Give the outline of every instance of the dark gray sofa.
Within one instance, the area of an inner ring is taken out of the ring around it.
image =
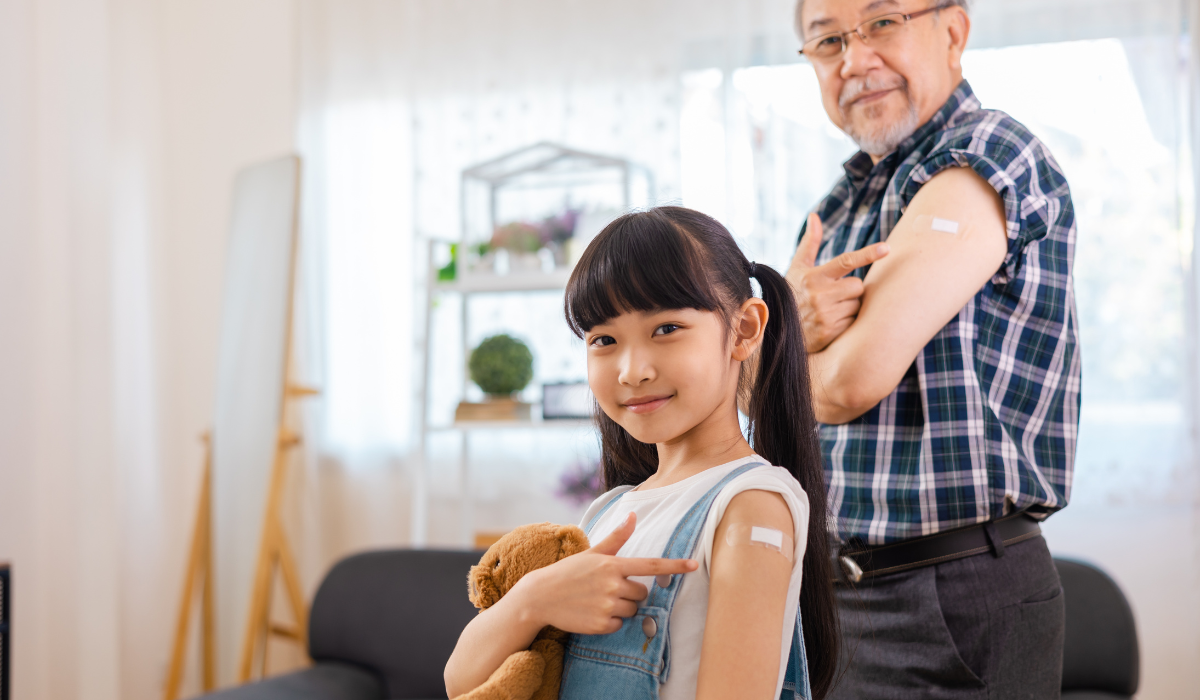
[[[1136,693],[1139,683],[1139,650],[1135,622],[1131,608],[1117,584],[1103,571],[1086,563],[1064,559],[1055,559],[1063,589],[1066,614],[1063,679],[1063,700],[1128,700]]]
[[[315,663],[307,669],[206,696],[207,700],[383,700],[445,698],[442,670],[462,629],[477,614],[466,595],[466,574],[483,552],[467,551],[387,550],[353,555],[335,565],[317,591],[310,614],[309,652]],[[1063,700],[1128,700],[1137,691],[1139,659],[1133,612],[1114,581],[1095,567],[1080,562],[1056,559],[1065,595],[1066,625],[1063,683]]]
[[[353,555],[335,564],[320,586],[311,607],[309,627],[309,653],[315,663],[310,668],[206,696],[206,700],[377,700],[446,698],[442,672],[462,629],[477,613],[466,597],[468,568],[479,561],[482,551],[386,550]]]

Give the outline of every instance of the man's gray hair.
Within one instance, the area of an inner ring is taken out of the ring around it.
[[[960,7],[966,12],[970,13],[970,4],[972,0],[940,0],[940,2],[933,3],[941,8]],[[803,38],[804,34],[800,19],[803,5],[805,0],[797,0],[794,16],[795,31],[799,37]]]

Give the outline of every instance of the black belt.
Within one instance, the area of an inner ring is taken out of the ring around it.
[[[990,552],[997,557],[1003,556],[1005,547],[1040,535],[1041,531],[1037,520],[1022,511],[999,519],[891,544],[864,548],[859,541],[843,546],[838,553],[834,568],[838,580],[856,583],[864,578],[900,572]]]

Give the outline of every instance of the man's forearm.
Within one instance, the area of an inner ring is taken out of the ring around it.
[[[809,355],[809,372],[815,411],[818,422],[826,424],[843,424],[861,416],[875,406],[895,388],[888,378],[871,371],[872,367],[878,368],[880,363],[871,361],[869,356],[872,346],[853,347],[854,336],[847,340],[845,334],[820,352]]]
[[[818,421],[824,424],[840,424],[848,422],[862,414],[846,404],[851,403],[845,395],[844,387],[830,380],[836,375],[830,365],[834,363],[834,359],[827,350],[809,355],[809,371],[815,414]]]

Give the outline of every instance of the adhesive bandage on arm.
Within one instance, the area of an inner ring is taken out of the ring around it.
[[[763,548],[777,552],[783,556],[790,562],[794,557],[794,546],[791,534],[777,529],[744,523],[732,523],[726,530],[725,541],[727,545],[737,547],[745,546]]]
[[[919,215],[914,221],[914,227],[917,233],[926,233],[947,234],[965,237],[969,232],[969,228],[962,222],[953,219],[927,215]]]

